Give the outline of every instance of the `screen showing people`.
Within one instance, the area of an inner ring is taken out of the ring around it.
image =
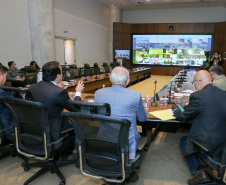
[[[202,35],[171,35],[167,34],[161,35],[145,34],[147,35],[141,34],[143,35],[137,34],[133,34],[132,37],[133,41],[132,48],[132,63],[140,65],[140,64],[151,65],[177,65],[188,66],[186,65],[193,66],[201,66],[206,61],[206,57],[205,52],[207,51],[211,51],[212,47],[212,34]]]
[[[114,53],[115,55],[115,59],[119,58],[123,58],[130,59],[130,50],[117,50],[117,48],[114,52],[116,53]]]

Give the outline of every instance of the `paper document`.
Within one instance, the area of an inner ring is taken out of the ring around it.
[[[162,120],[176,119],[173,115],[173,111],[172,113],[171,109],[166,109],[168,110],[162,110],[150,112],[149,113],[158,118]]]
[[[186,90],[181,92],[186,93],[190,93],[190,94],[196,91],[190,90]]]
[[[184,96],[184,93],[174,93],[174,96],[180,97]]]

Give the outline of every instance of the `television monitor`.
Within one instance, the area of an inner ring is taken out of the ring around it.
[[[116,49],[115,51],[114,49],[114,53],[115,59],[119,58],[123,58],[130,59],[130,50],[120,50]]]
[[[155,65],[178,66],[191,66],[195,67],[202,66],[206,60],[206,55],[207,51],[212,51],[213,35],[211,34],[132,34],[132,65]]]

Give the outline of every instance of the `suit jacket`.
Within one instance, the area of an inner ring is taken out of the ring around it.
[[[222,90],[216,87],[211,84],[205,86],[202,90],[192,93],[190,97],[189,104],[185,108],[184,112],[177,110],[174,113],[175,117],[182,122],[186,123],[190,120],[192,120],[191,127],[187,138],[186,145],[186,151],[185,155],[189,155],[195,152],[193,145],[190,140],[192,138],[196,138],[200,139],[207,144],[210,149],[210,154],[212,154],[214,158],[219,159],[222,151],[223,145],[226,139],[226,93]]]
[[[137,147],[137,141],[140,137],[140,136],[137,130],[137,126],[136,119],[140,121],[146,121],[147,119],[147,114],[145,109],[144,109],[140,93],[123,87],[119,85],[113,85],[112,87],[101,89],[95,92],[95,102],[109,103],[111,107],[111,116],[114,117],[122,118],[127,119],[131,122],[131,124],[129,132],[129,158],[134,160],[135,156]]]
[[[1,129],[5,129],[9,127],[13,124],[13,119],[12,115],[10,111],[4,104],[0,103],[0,120],[1,124],[0,127]],[[5,91],[1,89],[0,90],[0,96],[5,96],[7,95]]]
[[[215,80],[214,80],[212,84],[217,87],[225,91],[226,91],[226,78],[223,74],[221,77]]]
[[[39,102],[43,104],[47,107],[49,116],[50,132],[51,136],[54,141],[60,138],[60,132],[63,127],[64,119],[61,115],[61,110],[62,112],[64,108],[70,111],[76,111],[75,107],[70,103],[67,101],[70,99],[67,90],[61,88],[49,81],[42,81],[40,82],[30,86],[28,90],[31,92],[33,101],[35,101]],[[74,99],[80,101],[81,99],[79,96]]]

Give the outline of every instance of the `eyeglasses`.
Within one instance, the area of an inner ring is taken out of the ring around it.
[[[195,80],[191,82],[192,84],[192,85],[197,81],[203,81],[201,80]]]

